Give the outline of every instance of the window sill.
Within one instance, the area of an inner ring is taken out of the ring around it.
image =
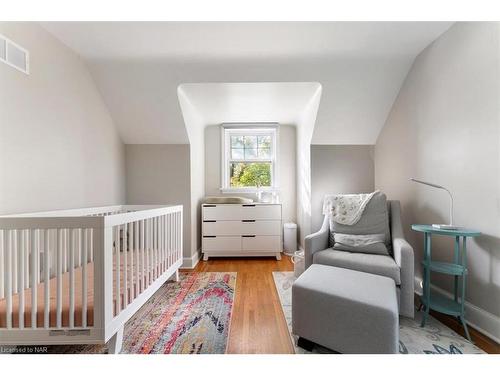
[[[263,188],[259,189],[255,188],[221,188],[219,189],[222,194],[257,194],[259,191],[264,192],[269,192],[278,191],[278,189],[276,188]]]

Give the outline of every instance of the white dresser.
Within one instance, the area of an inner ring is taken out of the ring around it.
[[[206,260],[210,257],[219,256],[276,256],[277,260],[281,259],[282,243],[282,209],[281,204],[253,203],[249,204],[202,204],[202,251],[204,255],[203,259]]]

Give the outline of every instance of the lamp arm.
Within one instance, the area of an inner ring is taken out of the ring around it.
[[[449,215],[450,221],[450,226],[453,226],[453,197],[450,191],[447,189],[443,187],[441,188],[446,191],[447,191],[448,195],[449,193],[450,203]]]

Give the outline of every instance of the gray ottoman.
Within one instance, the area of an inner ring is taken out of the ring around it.
[[[397,295],[394,281],[390,278],[342,268],[313,264],[294,282],[292,289],[292,330],[295,335],[341,353],[398,353],[399,343],[399,323]]]

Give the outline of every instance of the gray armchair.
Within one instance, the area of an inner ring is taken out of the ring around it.
[[[395,280],[397,288],[399,308],[400,315],[414,318],[414,255],[413,250],[409,243],[405,240],[401,220],[401,210],[399,201],[387,201],[389,216],[389,222],[392,241],[392,256],[371,254],[353,253],[336,250],[329,248],[329,218],[325,216],[321,229],[305,238],[305,267],[307,268],[314,263],[352,269],[389,277]]]

